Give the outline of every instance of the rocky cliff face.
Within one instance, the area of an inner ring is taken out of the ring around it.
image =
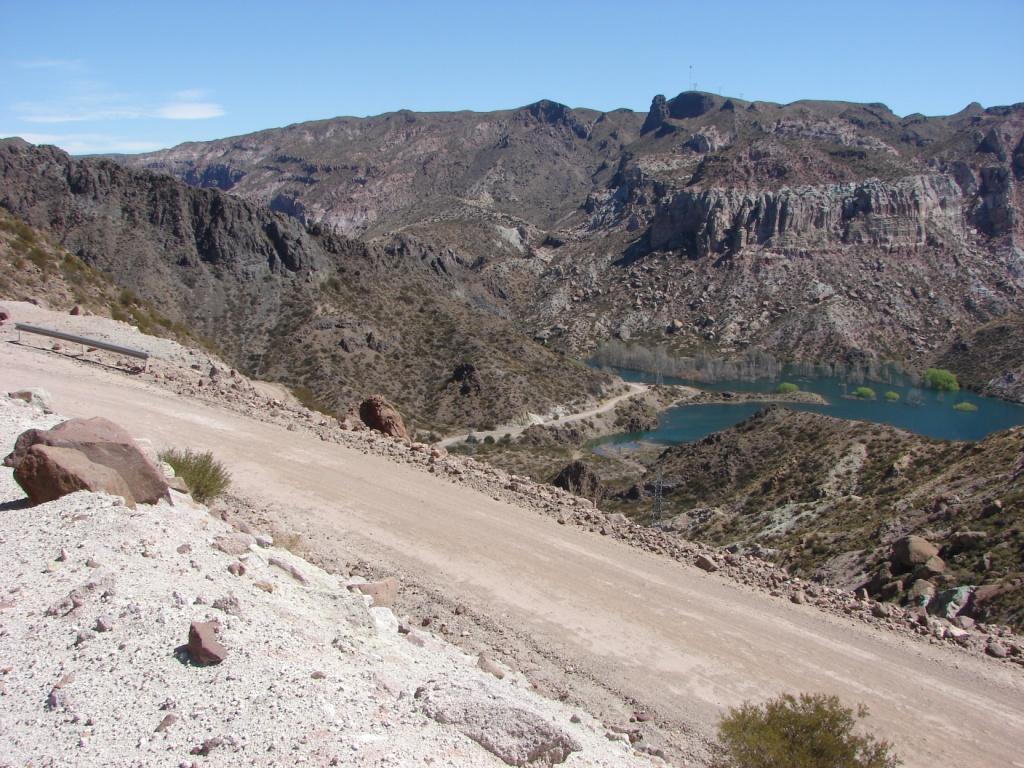
[[[371,247],[213,189],[194,189],[168,176],[129,169],[108,160],[74,160],[59,150],[12,140],[0,142],[0,205],[142,298],[171,321],[183,322],[221,348],[232,363],[247,373],[285,381],[329,409],[340,410],[371,393],[384,393],[421,427],[443,429],[499,423],[597,392],[603,378],[521,336],[510,324],[467,291],[453,290],[455,273],[463,268],[458,259],[410,237]],[[452,372],[465,363],[475,365],[481,387],[464,396],[451,382]]]
[[[960,246],[966,238],[966,222],[963,215],[964,201],[962,191],[949,175],[912,176],[889,184],[878,180],[823,186],[809,186],[752,192],[725,188],[677,192],[657,206],[647,232],[647,245],[654,251],[673,250],[694,258],[736,253],[750,247],[810,250],[848,245],[863,245],[881,249],[916,248],[930,244]]]

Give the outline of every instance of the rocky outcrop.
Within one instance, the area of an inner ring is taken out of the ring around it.
[[[482,388],[482,384],[479,373],[475,366],[470,363],[462,363],[454,369],[452,376],[451,381],[459,385],[459,394],[465,396],[480,394]]]
[[[660,94],[654,97],[648,114],[641,128],[641,134],[646,134],[661,127],[669,116],[669,110],[666,97]]]
[[[417,689],[416,698],[420,710],[429,717],[439,722],[451,725],[510,766],[555,765],[563,763],[572,753],[580,750],[580,745],[566,730],[547,719],[540,713],[515,700],[509,693],[495,685],[477,680],[435,680]]]
[[[367,427],[399,439],[408,441],[410,437],[401,415],[393,405],[380,395],[374,395],[362,402],[359,407],[359,417]]]
[[[605,487],[599,476],[582,461],[576,460],[564,467],[552,480],[551,484],[587,499],[598,500],[604,495]]]
[[[917,248],[932,242],[956,242],[964,237],[963,202],[961,190],[949,176],[937,175],[908,178],[891,184],[879,181],[754,192],[726,189],[679,192],[658,207],[647,233],[650,250],[683,250],[693,258],[734,253],[751,246],[803,249],[857,245],[885,248]]]
[[[76,419],[64,422],[49,430],[31,429],[20,435],[13,450],[4,460],[4,465],[14,468],[16,479],[35,504],[49,501],[77,490],[100,490],[123,496],[129,505],[140,503],[153,504],[168,497],[168,487],[163,474],[146,456],[122,428],[104,418]]]

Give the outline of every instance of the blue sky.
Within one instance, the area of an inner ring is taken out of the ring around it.
[[[0,136],[20,135],[38,143],[54,143],[72,152],[135,152],[338,115],[367,115],[396,110],[508,109],[544,98],[602,110],[625,107],[646,111],[654,94],[674,95],[690,87],[690,65],[698,88],[746,98],[783,102],[811,98],[887,103],[896,113],[949,114],[976,100],[986,106],[1024,101],[1024,0],[897,0],[741,2],[578,1],[516,2],[301,2],[139,2],[69,2],[0,0],[0,18],[8,31],[0,57],[4,86],[0,94]]]

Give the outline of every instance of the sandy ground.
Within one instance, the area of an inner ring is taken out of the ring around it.
[[[346,588],[348,583],[262,538],[236,532],[187,496],[174,493],[173,502],[127,508],[118,497],[81,492],[35,507],[26,505],[9,469],[0,467],[0,561],[5,565],[0,615],[0,766],[240,766],[346,765],[379,768],[437,764],[494,768],[536,744],[570,745],[566,768],[611,768],[652,766],[652,759],[634,752],[626,741],[608,739],[604,725],[575,709],[537,695],[526,678],[508,669],[500,680],[478,667],[478,660],[419,627],[403,634],[393,612]],[[218,666],[196,667],[181,650],[191,621],[216,621],[227,656]],[[19,433],[30,427],[48,428],[63,418],[0,396],[0,448],[9,449]],[[464,710],[486,719],[486,728],[453,719]],[[301,575],[297,580],[281,564]]]
[[[536,425],[560,425],[592,418],[609,412],[622,402],[636,395],[644,393],[650,389],[650,385],[638,383],[626,383],[627,391],[623,393],[604,400],[593,408],[575,413],[562,415],[557,418],[548,418],[524,425],[508,425],[489,431],[476,431],[472,433],[479,441],[488,436],[498,439],[508,434],[514,439],[523,433],[528,427]],[[439,444],[443,446],[449,446],[464,441],[467,433],[461,433],[444,439]]]
[[[820,691],[838,694],[847,704],[867,703],[873,732],[894,742],[906,765],[1024,766],[1024,676],[1013,668],[883,632],[866,625],[758,594],[721,578],[495,500],[473,490],[391,462],[175,396],[118,373],[81,364],[43,352],[0,344],[0,389],[40,386],[52,392],[55,409],[67,415],[105,415],[160,446],[171,445],[213,450],[232,470],[237,492],[277,509],[282,519],[321,533],[324,548],[335,538],[463,601],[469,608],[527,633],[571,665],[570,675],[585,673],[660,716],[710,735],[722,710],[748,699],[759,700],[781,692]]]

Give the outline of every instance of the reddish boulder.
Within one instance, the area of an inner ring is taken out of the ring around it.
[[[359,407],[359,416],[362,422],[370,428],[391,436],[408,441],[410,438],[402,417],[395,407],[391,404],[381,395],[374,395],[363,401]]]
[[[64,422],[49,430],[30,429],[20,435],[11,454],[4,459],[4,465],[18,469],[34,445],[42,445],[79,451],[92,463],[111,469],[121,476],[135,502],[151,504],[163,498],[169,498],[166,480],[163,474],[145,455],[126,431],[114,423],[102,418],[81,419],[75,418]]]
[[[11,315],[9,310],[4,307],[0,307],[0,324],[3,324],[11,319]]]
[[[117,471],[91,461],[80,450],[37,444],[31,447],[15,469],[14,478],[24,490],[33,504],[41,504],[81,490],[106,493],[123,497],[128,506],[135,507],[135,500],[126,482]]]
[[[189,633],[187,648],[189,655],[195,664],[204,666],[218,664],[226,658],[227,651],[216,638],[217,622],[212,621],[206,622],[191,622]]]

